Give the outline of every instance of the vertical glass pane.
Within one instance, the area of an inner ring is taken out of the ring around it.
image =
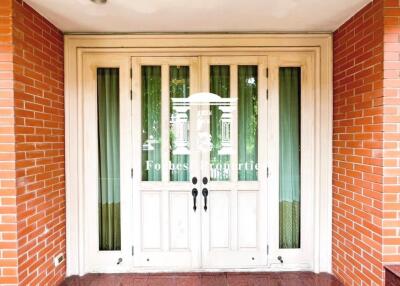
[[[161,66],[142,66],[141,73],[141,111],[142,133],[142,181],[161,181],[161,99]]]
[[[284,67],[279,69],[279,98],[280,146],[280,176],[279,180],[280,184],[279,207],[279,242],[280,248],[300,248],[300,157],[300,112],[301,72],[300,68],[294,67]]]
[[[238,165],[238,177],[240,181],[256,181],[258,176],[258,85],[258,71],[257,66],[252,66],[238,66]]]
[[[188,98],[190,94],[189,66],[170,66],[169,89],[170,87],[170,167],[170,181],[189,181],[189,154],[190,150],[189,139],[189,127],[190,105],[183,103],[178,99]]]
[[[226,181],[230,180],[230,157],[229,146],[224,146],[231,143],[230,136],[230,123],[224,121],[222,117],[223,113],[220,105],[211,105],[210,109],[211,113],[210,122],[211,147],[210,156],[210,168],[211,172],[210,176],[211,180],[218,181]],[[210,66],[210,92],[216,94],[222,98],[230,98],[230,68],[227,64],[223,66],[219,65]]]
[[[98,149],[99,171],[99,250],[121,250],[120,210],[120,157],[119,122],[119,68],[97,68],[97,89],[98,133]]]

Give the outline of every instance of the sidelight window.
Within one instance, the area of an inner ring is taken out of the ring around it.
[[[119,68],[97,68],[97,99],[98,104],[97,108],[98,118],[98,149],[99,171],[99,250],[121,250],[121,227],[120,204],[120,155],[119,112]]]
[[[281,67],[279,71],[279,102],[280,150],[279,154],[280,158],[279,199],[279,244],[280,248],[300,248],[300,174],[301,158],[300,105],[301,79],[301,69],[297,67]]]

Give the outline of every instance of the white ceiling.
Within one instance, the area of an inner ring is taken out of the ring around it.
[[[327,32],[333,31],[371,0],[110,0],[105,4],[95,4],[88,0],[24,0],[63,31],[68,32],[318,32],[322,31]]]

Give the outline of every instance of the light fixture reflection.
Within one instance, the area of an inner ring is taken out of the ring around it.
[[[96,4],[105,4],[107,1],[108,0],[89,0]]]

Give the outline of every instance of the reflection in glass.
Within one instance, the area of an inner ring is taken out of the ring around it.
[[[161,181],[161,99],[161,66],[142,66],[141,71],[141,111],[142,133],[142,181]]]
[[[279,180],[280,184],[279,201],[279,244],[280,248],[300,248],[300,157],[301,153],[300,148],[300,112],[301,72],[300,68],[294,67],[282,67],[279,71],[279,114],[280,132],[279,136],[280,140],[280,176]]]
[[[99,179],[99,250],[121,250],[121,245],[120,205],[120,155],[119,112],[119,68],[97,68],[97,95],[98,135],[98,155]]]
[[[238,66],[238,165],[238,177],[240,181],[256,181],[258,173],[257,171],[258,167],[258,99],[257,101],[258,91],[257,83],[258,77],[258,73],[257,66],[252,66]]]
[[[190,88],[189,66],[171,66],[170,69],[169,85],[170,93],[170,170],[170,181],[189,181],[189,175],[189,115],[190,107],[188,104],[182,105],[174,103],[174,99],[185,98],[189,98]]]
[[[224,111],[217,105],[211,105],[210,108],[211,113],[210,118],[210,127],[211,143],[212,145],[210,153],[210,168],[211,172],[210,176],[211,180],[218,181],[226,181],[230,180],[230,152],[227,152],[227,144],[230,144],[230,126],[229,119],[223,117]],[[230,98],[230,67],[227,65],[214,65],[210,67],[210,92],[216,94],[222,98]]]

